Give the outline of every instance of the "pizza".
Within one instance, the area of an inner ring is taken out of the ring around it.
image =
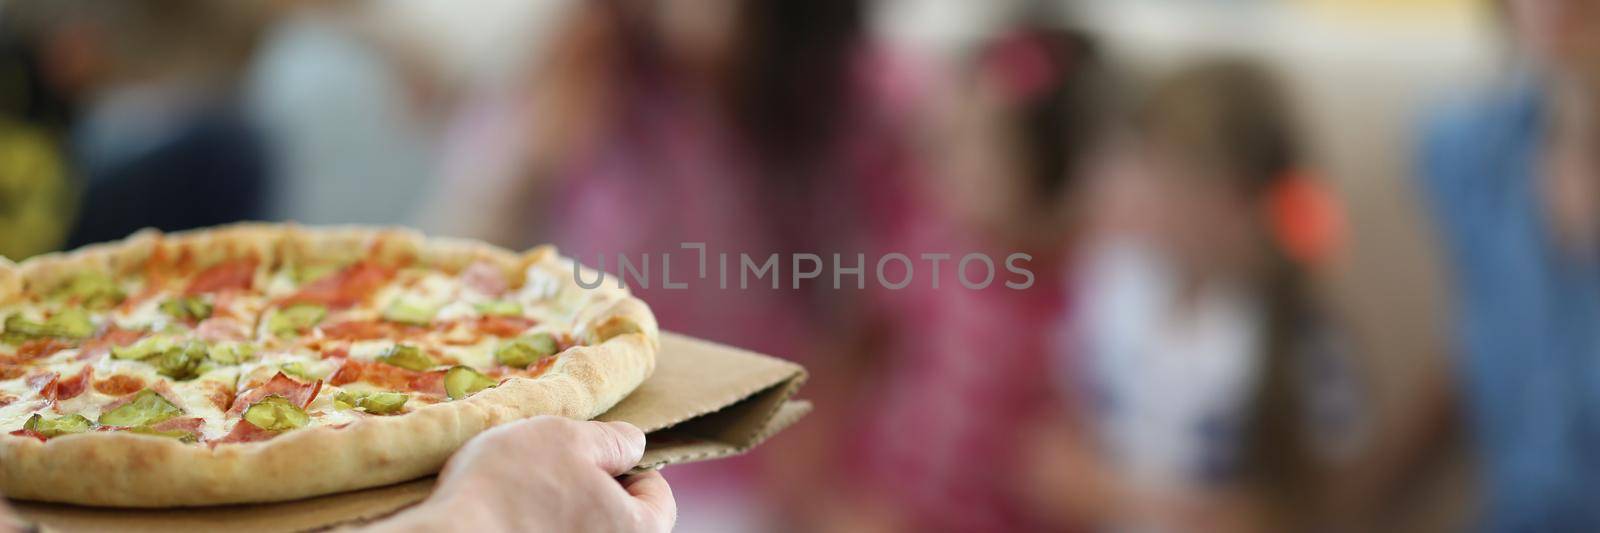
[[[162,507],[285,500],[394,483],[434,473],[470,437],[497,424],[542,414],[588,419],[603,413],[638,386],[652,371],[659,341],[657,325],[647,306],[614,283],[586,290],[574,281],[582,269],[547,246],[518,254],[471,241],[428,237],[398,229],[250,224],[171,234],[146,230],[121,241],[0,265],[0,489],[12,498],[105,506]]]

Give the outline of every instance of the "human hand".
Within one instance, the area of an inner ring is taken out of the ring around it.
[[[379,530],[430,530],[457,529],[479,531],[670,531],[676,519],[676,505],[671,490],[659,472],[646,472],[619,481],[614,478],[635,466],[645,450],[645,437],[637,427],[621,422],[579,422],[557,417],[539,417],[490,429],[467,443],[445,466],[433,495],[417,506],[375,526]]]

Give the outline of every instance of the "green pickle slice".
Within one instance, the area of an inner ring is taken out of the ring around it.
[[[44,325],[49,336],[73,339],[82,339],[90,337],[94,334],[95,329],[86,312],[81,309],[64,309],[49,318]]]
[[[455,366],[448,370],[444,379],[444,383],[447,394],[451,400],[458,400],[497,385],[498,381],[468,367],[462,366]]]
[[[279,365],[279,369],[286,374],[304,381],[315,381],[323,377],[314,372],[301,362],[287,362]]]
[[[557,352],[558,348],[555,338],[548,333],[538,333],[509,341],[498,347],[494,354],[497,361],[503,365],[523,369],[545,357],[553,355]]]
[[[238,364],[247,360],[254,356],[257,349],[255,345],[243,343],[213,346],[207,352],[207,357],[212,361],[221,364]]]
[[[479,313],[490,316],[519,316],[523,314],[523,307],[518,303],[513,301],[499,300],[479,303],[474,306]]]
[[[93,428],[93,423],[81,415],[77,414],[66,415],[52,419],[47,419],[38,414],[33,414],[25,423],[23,428],[49,438],[57,437],[61,435],[86,432]]]
[[[429,325],[438,311],[437,307],[405,297],[401,297],[394,300],[386,307],[382,315],[383,319],[392,322],[421,326]]]
[[[99,425],[128,427],[141,426],[147,426],[171,419],[181,415],[183,411],[168,401],[159,394],[149,389],[145,389],[136,394],[133,400],[110,411],[101,414],[98,419]]]
[[[415,371],[425,371],[437,365],[435,361],[415,345],[398,344],[391,347],[381,354],[376,360],[386,364]]]
[[[326,315],[326,309],[322,306],[314,304],[297,304],[278,310],[268,321],[268,331],[275,336],[285,338],[298,335],[320,322]]]
[[[377,392],[340,392],[335,398],[335,406],[341,409],[354,409],[358,408],[366,412],[376,414],[395,414],[400,412],[409,399],[409,395],[401,392],[381,391]]]
[[[71,308],[61,310],[41,323],[26,319],[19,314],[8,316],[4,323],[5,330],[4,337],[7,342],[18,343],[28,340],[49,337],[68,339],[84,339],[94,335],[95,328],[87,313],[81,309]]]
[[[109,307],[122,302],[125,296],[123,292],[109,275],[101,272],[85,272],[74,277],[54,293],[57,298],[77,298],[80,305],[94,309]]]
[[[159,374],[180,381],[193,379],[200,374],[201,365],[209,358],[209,349],[201,342],[192,341],[180,346],[176,346],[166,349],[157,358],[146,360],[156,367]]]
[[[254,403],[245,411],[243,416],[244,420],[262,429],[270,431],[285,431],[305,427],[309,422],[309,415],[303,410],[295,406],[282,396],[270,395]]]
[[[192,319],[197,321],[204,320],[210,317],[213,311],[213,305],[196,296],[189,296],[170,299],[161,303],[159,309],[164,313],[176,319]]]
[[[156,336],[148,338],[127,346],[113,346],[110,350],[111,356],[116,359],[127,360],[143,360],[164,352],[168,349],[173,347],[172,339],[168,337]]]
[[[193,443],[198,441],[198,436],[191,432],[179,430],[159,431],[151,428],[142,426],[129,428],[125,431],[132,433],[177,439],[186,443]]]

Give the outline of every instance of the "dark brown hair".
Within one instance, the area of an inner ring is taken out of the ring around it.
[[[1223,179],[1264,206],[1273,188],[1283,182],[1302,158],[1286,95],[1272,73],[1245,59],[1217,59],[1185,69],[1158,86],[1135,116],[1135,130],[1159,143],[1178,149],[1211,179]],[[1257,233],[1269,259],[1255,285],[1265,299],[1266,324],[1260,344],[1263,369],[1252,397],[1252,412],[1248,422],[1244,454],[1246,482],[1259,488],[1283,520],[1303,519],[1310,488],[1311,464],[1305,432],[1303,401],[1297,389],[1302,385],[1305,338],[1313,323],[1305,267],[1292,261],[1276,240],[1263,208]]]

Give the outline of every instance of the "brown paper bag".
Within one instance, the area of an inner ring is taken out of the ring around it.
[[[666,465],[714,459],[743,453],[801,418],[810,408],[809,402],[791,399],[806,377],[804,369],[793,363],[676,334],[662,333],[662,348],[656,371],[636,391],[598,419],[628,421],[647,432],[649,443],[638,469],[659,468]],[[174,531],[227,529],[230,533],[297,531],[356,524],[390,515],[425,498],[434,486],[432,477],[400,484],[288,502],[173,509],[114,509],[28,502],[12,502],[22,518],[49,531]]]

